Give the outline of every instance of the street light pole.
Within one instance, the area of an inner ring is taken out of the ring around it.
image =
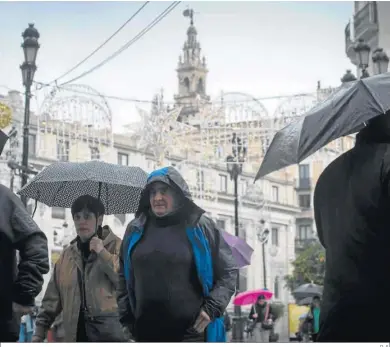
[[[267,289],[267,276],[266,255],[266,244],[267,244],[270,232],[269,227],[264,224],[266,224],[264,220],[263,219],[259,222],[262,226],[262,230],[258,235],[258,239],[259,241],[262,245],[262,250],[263,270],[263,281],[264,289]]]
[[[267,289],[267,275],[266,258],[266,253],[265,255],[266,249],[266,242],[265,242],[263,243],[262,244],[262,249],[263,267],[263,281],[264,289]]]
[[[24,115],[23,138],[22,166],[21,181],[21,187],[27,184],[28,173],[29,139],[30,113],[31,86],[34,79],[34,75],[37,68],[36,63],[36,59],[39,46],[38,40],[40,36],[36,28],[34,28],[34,24],[29,24],[29,27],[23,32],[22,36],[24,40],[22,44],[25,59],[23,63],[20,67],[22,72],[23,84],[25,87],[25,106]],[[27,198],[22,195],[22,200],[25,206],[27,205]]]
[[[245,160],[246,153],[246,149],[241,142],[241,140],[234,132],[233,135],[232,142],[233,146],[232,150],[233,156],[229,155],[226,160],[227,160],[227,169],[234,184],[234,212],[235,234],[236,237],[240,237],[239,228],[238,201],[238,180],[239,176],[242,172],[242,167]],[[241,306],[235,304],[234,309],[233,325],[232,338],[232,342],[244,342],[243,325],[241,314]],[[236,296],[240,291],[240,275],[239,270],[237,274],[236,291]]]

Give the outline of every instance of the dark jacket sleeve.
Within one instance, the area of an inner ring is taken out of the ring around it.
[[[14,246],[19,252],[20,261],[18,267],[18,272],[17,277],[14,283],[13,294],[13,301],[22,305],[34,305],[34,299],[41,291],[43,283],[43,274],[47,274],[50,268],[49,263],[47,240],[45,235],[39,228],[27,211],[23,205],[20,199],[15,196],[12,192],[9,192],[9,199],[12,205],[10,221],[10,232],[12,241]]]
[[[214,279],[214,286],[208,297],[205,298],[204,309],[211,319],[222,316],[234,293],[236,288],[237,273],[238,269],[230,248],[223,238],[221,232],[212,220],[208,219],[207,222],[207,228],[211,245],[213,259]]]
[[[256,319],[252,316],[255,314],[254,305],[252,305],[249,315],[249,319],[255,320],[253,319]]]
[[[119,266],[118,275],[119,279],[117,291],[117,299],[119,316],[121,324],[126,328],[132,331],[132,326],[134,321],[134,317],[131,308],[130,304],[128,291],[125,277],[124,268],[124,258],[127,254],[126,250],[128,243],[131,228],[129,224],[127,229],[120,248],[119,257]]]

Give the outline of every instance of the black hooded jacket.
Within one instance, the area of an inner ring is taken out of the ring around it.
[[[370,124],[358,134],[355,147],[341,156],[329,165],[318,180],[314,196],[315,217],[319,239],[326,250],[326,271],[321,311],[321,325],[318,342],[369,342],[390,341],[390,330],[386,326],[388,322],[390,283],[390,129],[389,115],[380,120]]]
[[[183,218],[183,233],[186,227],[200,224],[209,243],[213,258],[214,276],[214,287],[211,291],[208,297],[203,298],[203,307],[212,319],[223,316],[225,309],[234,293],[236,284],[237,268],[230,248],[223,239],[220,231],[212,220],[204,216],[204,211],[201,209],[192,201],[188,186],[178,171],[171,167],[165,169],[166,174],[162,175],[154,175],[153,173],[149,176],[148,183],[141,197],[138,211],[135,218],[128,226],[125,234],[120,256],[119,283],[119,288],[117,292],[119,312],[122,324],[132,330],[136,324],[134,314],[131,309],[125,277],[124,270],[124,259],[127,255],[125,250],[123,249],[125,241],[135,230],[144,228],[149,218],[148,213],[150,209],[149,194],[149,184],[159,181],[167,184],[177,191],[183,194],[185,205],[180,208],[184,209]],[[130,290],[134,292],[134,286],[132,285]],[[176,309],[180,310],[180,306]]]
[[[20,199],[4,186],[0,184],[0,300],[0,341],[11,340],[17,341],[19,333],[19,323],[15,316],[13,316],[12,301],[24,306],[33,306],[35,297],[38,295],[42,288],[43,282],[43,275],[49,272],[49,262],[47,240],[45,234],[41,231],[23,205]],[[20,261],[18,267],[16,261],[16,250],[20,251],[19,252]]]

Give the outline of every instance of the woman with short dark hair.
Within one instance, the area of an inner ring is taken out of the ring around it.
[[[116,292],[118,280],[117,270],[118,266],[118,257],[121,241],[111,230],[108,226],[102,226],[105,210],[103,204],[97,199],[88,195],[79,197],[73,204],[71,210],[77,236],[63,252],[55,266],[43,300],[36,322],[36,328],[33,342],[42,342],[56,317],[62,312],[63,316],[63,326],[65,334],[64,342],[125,342],[124,336],[119,320],[117,311]]]

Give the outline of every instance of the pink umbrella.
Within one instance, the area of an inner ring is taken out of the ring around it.
[[[255,304],[259,295],[264,295],[267,300],[271,299],[273,295],[273,293],[266,289],[255,289],[257,290],[253,290],[240,293],[236,296],[233,302],[234,305],[242,306],[247,305]]]

